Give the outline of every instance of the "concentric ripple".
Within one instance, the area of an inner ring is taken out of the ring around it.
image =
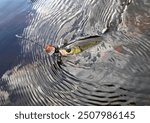
[[[23,39],[19,39],[21,48],[21,54],[16,61],[17,65],[13,68],[4,74],[0,81],[0,105],[150,105],[149,97],[150,93],[150,53],[150,42],[149,33],[150,29],[148,26],[150,21],[148,15],[150,13],[149,9],[150,5],[147,1],[133,0],[64,0],[37,0],[29,2],[32,6],[32,11],[27,15],[28,25],[22,33]],[[51,56],[44,53],[42,47],[46,44],[50,43],[56,46],[58,45],[62,45],[64,39],[71,41],[75,41],[81,38],[92,36],[97,35],[102,37],[101,43],[77,55],[61,58],[55,55]],[[40,48],[36,43],[38,43],[42,46]],[[141,15],[141,11],[145,13]],[[28,40],[36,42],[34,43]]]

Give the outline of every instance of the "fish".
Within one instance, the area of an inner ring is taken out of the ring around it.
[[[102,43],[102,39],[104,39],[100,36],[91,36],[89,37],[88,37],[74,41],[69,43],[65,46],[60,48],[59,51],[63,56],[73,55],[78,54],[92,47],[98,45],[101,41]]]

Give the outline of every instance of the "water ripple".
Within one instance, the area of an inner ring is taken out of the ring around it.
[[[37,0],[32,3],[32,10],[28,15],[28,25],[24,30],[22,36],[44,46],[45,44],[50,43],[57,46],[62,44],[64,39],[71,41],[76,41],[77,39],[89,36],[98,35],[102,37],[102,42],[96,46],[89,49],[78,55],[62,58],[62,62],[60,64],[58,56],[49,56],[45,53],[43,51],[42,47],[38,47],[36,44],[24,39],[20,40],[21,54],[16,61],[19,64],[5,73],[0,81],[0,105],[150,105],[149,98],[145,97],[148,92],[149,95],[148,86],[148,82],[150,79],[148,74],[150,69],[149,64],[150,55],[148,54],[150,45],[149,39],[147,36],[147,28],[143,24],[143,28],[136,26],[135,31],[131,30],[130,26],[133,22],[129,12],[131,8],[137,4],[134,0],[75,0]],[[141,7],[144,11],[144,3]],[[150,6],[147,2],[146,6]],[[145,20],[145,24],[147,24],[147,20]],[[145,74],[145,78],[141,77]]]

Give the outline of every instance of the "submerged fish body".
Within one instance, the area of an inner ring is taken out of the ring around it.
[[[67,46],[60,49],[60,52],[65,55],[65,56],[70,55],[78,54],[94,46],[95,46],[101,42],[102,42],[102,37],[98,36],[91,36],[93,37],[89,37],[82,39],[78,40],[74,42],[69,43]]]
[[[95,68],[95,66],[97,66],[104,63],[116,65],[116,68],[118,68],[118,67],[122,69],[126,64],[128,60],[127,61],[128,57],[129,56],[125,56],[117,51],[116,50],[113,45],[107,42],[108,41],[100,40],[102,41],[98,43],[100,44],[94,45],[87,50],[86,50],[79,54],[75,56],[76,55],[71,55],[68,57],[64,57],[62,58],[63,62],[64,63],[70,66],[70,65],[73,66],[84,68],[90,68],[90,70],[93,66],[94,68],[95,69],[99,69],[97,68],[99,67]],[[118,66],[118,62],[122,64],[122,67]],[[111,60],[114,58],[116,58],[115,61],[111,62]],[[125,61],[124,63],[121,59],[124,59]]]
[[[77,47],[77,46],[83,48],[83,49],[87,49],[98,44],[102,41],[102,37],[98,36],[92,36],[88,37],[74,41],[70,43],[67,43],[69,44],[65,47],[68,49],[68,48]]]

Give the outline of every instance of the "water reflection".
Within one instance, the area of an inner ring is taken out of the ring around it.
[[[1,74],[2,76],[0,82],[0,104],[3,105],[150,105],[148,94],[150,86],[149,82],[150,78],[149,57],[150,59],[149,50],[150,45],[149,38],[149,10],[150,4],[148,1],[132,0],[79,0],[76,1],[72,0],[42,0],[30,1],[22,0],[22,2],[14,2],[14,8],[7,6],[11,11],[16,7],[23,3],[19,8],[4,21],[1,19],[1,27],[5,28],[0,33],[5,34],[5,37],[1,36],[0,49],[4,52],[9,43],[10,50],[5,51],[5,57],[1,53],[0,56],[4,59],[0,59],[1,70]],[[14,34],[19,34],[26,38],[30,39],[44,46],[45,44],[50,43],[57,46],[62,44],[64,39],[76,42],[77,39],[97,35],[101,36],[103,39],[101,43],[81,53],[82,54],[62,58],[62,63],[58,62],[58,57],[54,56],[49,56],[44,53],[42,48],[38,48],[36,44],[24,39],[19,39],[19,44]],[[6,67],[2,66],[7,60],[8,62]],[[8,23],[9,19],[12,22]],[[9,56],[15,56],[13,58]],[[9,67],[8,64],[12,64]]]
[[[18,42],[16,37],[15,36],[16,33],[20,33],[21,34],[23,30],[26,26],[27,25],[26,21],[26,17],[28,13],[29,7],[30,7],[26,0],[14,0],[13,2],[10,0],[1,0],[0,3],[0,19],[1,17],[0,24],[0,69],[0,75],[1,77],[3,73],[7,71],[5,70],[11,69],[14,64],[18,65],[17,64],[16,61],[14,61],[20,53],[21,49]]]

